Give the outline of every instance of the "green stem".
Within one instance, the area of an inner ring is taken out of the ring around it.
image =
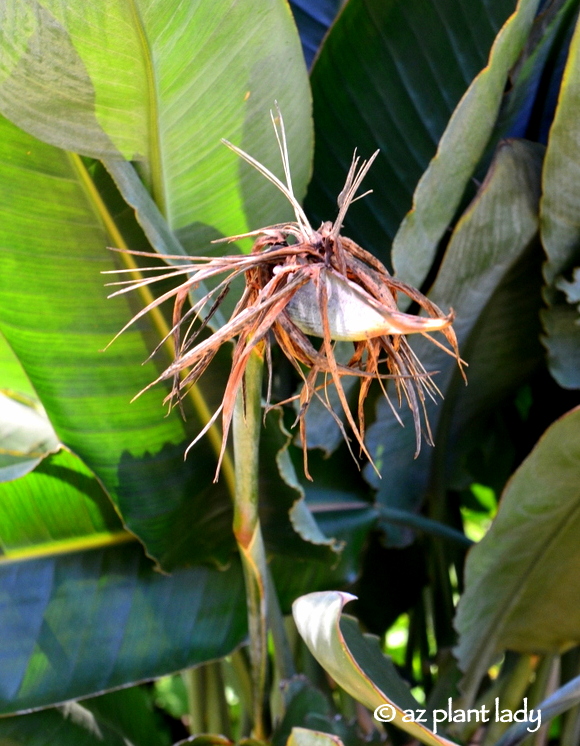
[[[249,359],[244,376],[244,389],[237,398],[233,422],[233,431],[235,466],[235,491],[233,528],[242,561],[246,588],[253,694],[253,737],[262,740],[266,738],[264,711],[267,665],[267,565],[258,512],[258,458],[261,421],[261,390],[263,366],[263,358],[255,349]]]

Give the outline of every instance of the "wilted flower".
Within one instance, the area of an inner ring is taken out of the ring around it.
[[[380,261],[341,233],[343,219],[378,151],[361,165],[355,153],[343,190],[338,197],[339,213],[334,223],[326,222],[314,231],[293,192],[283,120],[279,111],[272,119],[282,158],[286,184],[248,154],[225,140],[226,145],[258,170],[286,195],[294,210],[296,221],[273,225],[223,240],[232,241],[247,237],[257,237],[250,254],[215,257],[187,257],[188,264],[161,267],[163,274],[129,282],[113,296],[174,276],[188,276],[182,284],[159,297],[136,315],[124,328],[167,299],[174,297],[173,328],[175,359],[169,367],[141,393],[162,380],[173,379],[173,387],[163,403],[179,404],[209,365],[221,345],[235,338],[232,367],[220,406],[187,450],[205,434],[221,413],[223,436],[216,477],[220,468],[236,400],[252,350],[264,349],[271,381],[270,346],[274,338],[303,381],[301,391],[296,395],[306,475],[306,410],[315,397],[331,412],[350,448],[349,438],[340,417],[330,409],[325,392],[327,385],[335,385],[347,422],[362,452],[372,461],[364,443],[364,403],[373,379],[379,381],[395,415],[399,419],[382,382],[393,378],[399,405],[405,400],[412,411],[416,434],[416,449],[419,453],[423,419],[426,441],[433,444],[425,407],[425,396],[434,397],[441,393],[408,344],[405,334],[421,333],[456,358],[461,369],[456,338],[451,326],[453,311],[446,315],[415,288],[392,277]],[[198,343],[197,337],[218,308],[234,278],[245,276],[245,289],[227,323]],[[361,379],[356,420],[349,406],[341,381],[345,375]],[[224,276],[216,286],[190,308],[183,310],[191,289],[218,275]],[[428,316],[410,315],[397,310],[396,296],[401,291],[424,310]],[[334,352],[335,341],[353,342],[353,353],[346,366],[337,362]],[[440,330],[449,344],[449,348],[429,335]],[[318,347],[309,337],[322,338]],[[130,252],[147,256],[158,256],[139,252]],[[386,372],[378,371],[384,363]]]

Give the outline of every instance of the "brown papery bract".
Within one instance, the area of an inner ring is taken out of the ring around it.
[[[416,289],[392,277],[379,260],[340,232],[344,216],[378,151],[360,166],[356,152],[338,203],[339,213],[334,223],[327,222],[314,231],[293,193],[283,121],[280,112],[272,116],[286,178],[285,184],[245,152],[225,141],[226,145],[260,171],[286,195],[295,210],[296,222],[275,225],[224,240],[232,241],[249,236],[256,237],[251,254],[216,257],[172,257],[189,263],[163,267],[163,274],[125,283],[113,296],[174,276],[187,276],[179,286],[159,297],[136,315],[120,333],[140,317],[169,298],[174,298],[173,327],[175,358],[171,365],[141,393],[160,381],[172,379],[174,384],[163,403],[180,404],[190,387],[196,384],[223,343],[235,341],[231,371],[220,406],[186,451],[198,441],[222,413],[222,445],[216,473],[218,477],[237,397],[251,352],[257,348],[270,361],[269,347],[274,339],[299,374],[303,385],[294,398],[299,403],[298,420],[304,454],[304,469],[308,479],[306,413],[313,399],[318,399],[333,415],[352,453],[350,438],[340,417],[331,410],[325,390],[328,385],[335,386],[349,427],[363,454],[373,463],[364,441],[364,402],[373,380],[378,380],[395,416],[399,419],[384,385],[385,379],[393,379],[399,407],[405,401],[413,414],[418,454],[423,436],[430,445],[433,441],[425,408],[426,398],[441,395],[429,372],[425,370],[409,345],[406,335],[420,332],[455,358],[465,378],[452,323],[454,312],[444,313]],[[245,289],[227,323],[199,343],[197,337],[221,303],[233,280],[242,274],[245,279]],[[222,275],[222,280],[195,305],[184,310],[189,291],[208,279]],[[346,375],[361,379],[356,417],[351,411],[341,382]],[[421,307],[426,316],[409,315],[398,310],[396,299],[400,291]],[[346,365],[336,362],[335,342],[341,340],[353,343],[353,354]],[[441,332],[447,345],[430,336],[434,332]],[[319,346],[310,337],[322,338]],[[129,252],[149,256],[159,255],[140,252]]]

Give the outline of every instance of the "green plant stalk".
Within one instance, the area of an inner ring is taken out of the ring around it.
[[[244,376],[244,384],[237,398],[233,420],[233,433],[235,468],[235,488],[233,529],[240,553],[245,578],[250,642],[250,659],[252,671],[253,705],[253,737],[265,740],[264,709],[267,667],[267,572],[266,557],[258,511],[258,483],[259,443],[261,423],[261,390],[263,367],[263,357],[259,348],[252,351]]]
[[[189,729],[191,734],[196,735],[204,733],[215,733],[231,737],[228,707],[225,697],[224,682],[221,669],[221,661],[214,661],[185,671],[181,675],[186,688],[188,701]]]

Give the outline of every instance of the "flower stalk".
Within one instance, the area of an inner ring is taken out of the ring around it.
[[[233,530],[239,550],[243,568],[246,590],[253,697],[253,737],[263,741],[267,736],[264,721],[264,706],[266,694],[267,654],[267,571],[266,557],[258,510],[259,504],[259,448],[261,421],[261,394],[264,362],[262,345],[252,350],[244,374],[244,381],[236,400],[232,426],[235,467],[235,488]]]

